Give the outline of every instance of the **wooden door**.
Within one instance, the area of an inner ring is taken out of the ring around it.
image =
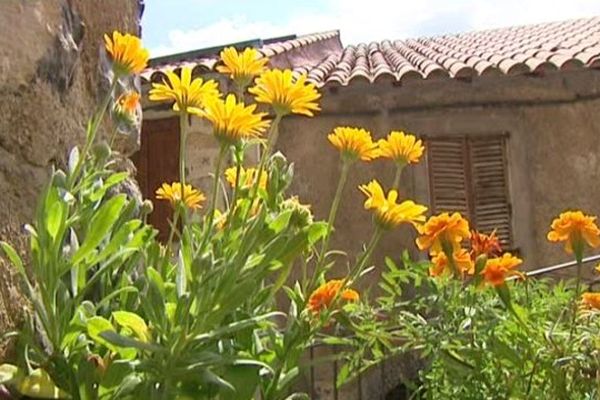
[[[143,120],[140,150],[131,157],[137,168],[137,178],[144,198],[152,200],[154,206],[154,210],[147,220],[159,230],[159,239],[165,240],[169,232],[169,221],[172,217],[173,212],[168,202],[155,199],[155,192],[164,182],[171,183],[179,180],[179,120],[176,116],[172,118]]]

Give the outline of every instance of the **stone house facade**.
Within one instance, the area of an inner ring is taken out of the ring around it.
[[[278,147],[295,165],[296,177],[291,192],[310,205],[317,218],[325,219],[336,187],[339,171],[338,153],[327,142],[326,135],[339,125],[365,127],[378,139],[395,130],[410,131],[424,140],[427,151],[422,162],[403,171],[401,195],[429,206],[431,212],[458,210],[469,216],[474,226],[485,232],[497,229],[505,247],[525,258],[525,269],[532,269],[566,260],[559,246],[547,243],[546,234],[552,218],[565,209],[576,208],[600,216],[600,133],[600,17],[427,38],[377,42],[343,47],[337,31],[303,36],[242,43],[238,47],[255,46],[270,59],[270,66],[304,73],[322,89],[321,112],[313,118],[289,117],[282,122]],[[178,122],[167,106],[145,102],[141,152],[135,155],[142,191],[149,199],[162,181],[177,180]],[[371,234],[371,215],[363,210],[363,196],[355,187],[375,177],[390,186],[395,168],[382,160],[354,167],[339,214],[333,246],[354,256]],[[208,124],[195,118],[187,149],[189,162],[188,181],[207,190],[217,149]],[[164,70],[176,70],[182,65],[193,65],[196,74],[223,82],[215,70],[219,49],[210,49],[155,59],[143,76],[143,90],[148,91],[151,82],[162,81]],[[397,384],[398,374],[390,364],[393,379],[366,378],[361,387],[352,386],[343,397],[327,383],[318,383],[319,394],[330,393],[332,398],[372,398],[375,388],[382,396]],[[405,228],[384,237],[374,263],[381,266],[385,255],[396,257],[407,247],[416,257],[412,232]],[[158,203],[153,221],[160,226],[169,214]],[[319,376],[332,375],[330,369]]]

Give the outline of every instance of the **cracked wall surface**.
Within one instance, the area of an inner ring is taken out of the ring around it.
[[[140,3],[136,0],[3,0],[0,5],[0,238],[19,245],[21,250],[25,244],[21,226],[30,220],[36,201],[37,194],[47,178],[52,164],[63,165],[68,148],[83,142],[85,124],[98,100],[100,80],[98,67],[103,34],[116,29],[137,34],[139,27]],[[21,304],[17,282],[5,262],[0,259],[0,334],[13,328],[18,323]],[[5,349],[0,343],[0,361],[6,357]]]

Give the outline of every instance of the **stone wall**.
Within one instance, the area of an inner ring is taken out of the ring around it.
[[[38,192],[48,176],[51,164],[63,164],[68,148],[83,141],[85,124],[97,102],[99,83],[98,66],[103,33],[115,30],[137,33],[139,29],[140,6],[137,0],[5,0],[0,3],[0,103],[0,224],[0,236],[3,240],[22,242],[20,226],[31,218]],[[0,261],[0,334],[14,326],[20,306],[16,284],[6,264]],[[5,355],[0,346],[0,362]]]

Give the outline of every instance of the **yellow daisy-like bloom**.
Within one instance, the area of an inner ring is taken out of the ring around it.
[[[505,253],[500,257],[488,259],[484,268],[481,272],[485,281],[495,287],[503,285],[507,277],[514,276],[524,277],[523,273],[513,270],[521,264],[522,264],[522,260],[514,256],[510,253]]]
[[[333,132],[328,135],[328,139],[332,145],[342,152],[342,155],[351,160],[359,159],[363,161],[371,161],[379,156],[377,143],[373,142],[372,137],[370,132],[362,128],[344,127],[336,127]]]
[[[317,314],[323,310],[331,307],[333,302],[338,296],[339,292],[339,298],[346,301],[355,301],[359,300],[359,295],[357,291],[350,289],[344,289],[340,294],[340,291],[344,285],[344,280],[330,280],[320,286],[309,296],[308,309],[314,313]]]
[[[580,252],[583,251],[584,242],[594,248],[600,246],[600,230],[595,222],[596,217],[584,215],[582,211],[567,211],[560,214],[558,218],[554,219],[551,225],[551,230],[547,236],[548,240],[554,242],[565,241],[565,251],[570,254],[575,250]]]
[[[454,265],[462,276],[466,274],[471,275],[474,273],[474,264],[468,251],[461,248],[453,254]],[[450,266],[447,256],[442,252],[438,252],[432,259],[432,265],[429,270],[430,276],[439,276],[445,273],[453,273]]]
[[[173,208],[175,208],[182,198],[182,186],[180,182],[174,182],[171,184],[163,183],[161,187],[156,190],[156,198],[162,200],[168,200]],[[193,210],[199,209],[203,206],[201,204],[206,198],[202,193],[187,183],[183,188],[183,201],[186,207]]]
[[[239,53],[234,47],[228,47],[221,51],[220,56],[221,60],[224,65],[217,66],[217,71],[224,74],[228,74],[231,79],[241,87],[245,87],[250,84],[253,78],[266,70],[265,66],[269,59],[262,57],[256,49],[250,48],[246,48],[243,52]]]
[[[241,139],[249,139],[262,135],[271,122],[262,118],[268,114],[264,113],[255,113],[256,105],[254,104],[246,106],[243,102],[237,102],[234,94],[229,94],[225,100],[214,97],[206,101],[205,106],[200,115],[212,123],[214,130],[214,134],[219,140],[223,140],[227,142],[235,142]]]
[[[149,99],[152,101],[174,101],[173,110],[177,112],[186,112],[192,114],[200,114],[201,110],[206,100],[221,97],[217,82],[210,80],[204,82],[202,78],[196,78],[192,79],[192,69],[184,66],[181,70],[181,77],[171,71],[165,71],[168,81],[163,81],[163,83],[153,83],[152,88],[149,92]]]
[[[375,179],[367,184],[358,187],[367,197],[364,205],[365,209],[370,209],[374,211],[376,222],[384,229],[390,229],[398,226],[404,223],[409,223],[418,228],[420,223],[425,221],[425,216],[423,215],[427,209],[427,207],[414,203],[413,201],[407,200],[399,204],[397,202],[398,194],[396,190],[390,190],[387,196],[385,194],[381,186]]]
[[[442,213],[438,215],[430,217],[426,223],[418,228],[420,236],[416,241],[417,246],[422,250],[429,249],[431,254],[436,254],[442,251],[444,244],[452,247],[453,252],[458,250],[462,241],[467,238],[470,238],[469,224],[467,220],[463,218],[460,213],[456,212],[451,215],[447,213]]]
[[[239,183],[242,188],[249,188],[253,186],[256,180],[257,171],[256,168],[250,168],[244,169],[242,166],[240,169],[240,176]],[[237,175],[237,169],[235,166],[228,168],[225,172],[225,177],[227,181],[233,189],[235,187]],[[262,171],[258,186],[262,189],[266,189],[268,175],[266,171]]]
[[[583,306],[589,308],[600,310],[600,293],[587,292],[582,294],[582,298],[581,301]]]
[[[117,31],[113,31],[112,37],[107,34],[104,35],[105,47],[106,51],[111,57],[113,61],[113,69],[117,75],[124,75],[141,72],[146,68],[149,57],[149,53],[147,49],[143,48],[140,38],[129,34],[123,34]]]
[[[255,95],[255,100],[260,103],[270,104],[278,115],[283,116],[292,113],[306,115],[312,117],[314,111],[320,111],[317,101],[321,96],[313,83],[307,83],[307,75],[301,75],[295,79],[291,70],[283,70],[275,69],[263,72],[255,81],[255,85],[249,89],[249,92]]]
[[[378,142],[381,157],[390,159],[400,164],[404,164],[417,163],[422,155],[425,147],[422,145],[422,141],[417,139],[414,135],[405,133],[401,131],[393,131],[384,139],[380,139]]]

